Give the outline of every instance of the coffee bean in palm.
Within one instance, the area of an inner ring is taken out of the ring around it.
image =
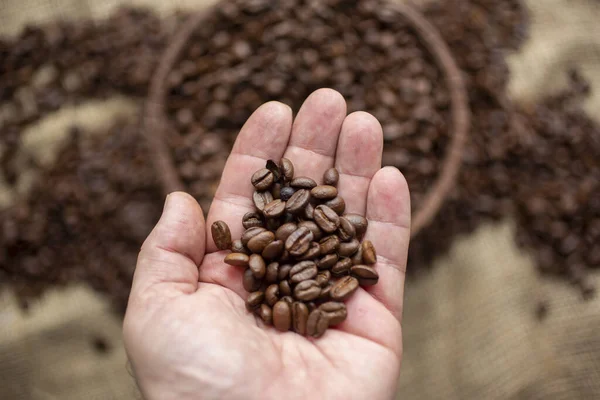
[[[290,160],[286,158],[282,158],[280,162],[280,169],[283,179],[285,182],[289,182],[293,180],[294,174],[294,168],[293,164]]]
[[[253,194],[253,202],[256,208],[260,211],[264,210],[265,205],[273,201],[273,196],[270,191],[255,191]]]
[[[305,227],[309,229],[313,234],[313,240],[318,241],[322,238],[322,231],[314,221],[303,221],[297,224],[298,227]]]
[[[219,250],[227,250],[231,247],[232,243],[230,230],[228,225],[223,221],[215,221],[211,226],[211,231],[214,243]]]
[[[339,218],[340,222],[338,230],[338,235],[343,243],[351,240],[355,237],[356,233],[355,229],[353,224],[345,218],[341,217]]]
[[[272,325],[272,319],[273,315],[272,308],[270,307],[266,304],[261,304],[260,308],[258,310],[258,314],[262,321],[267,325]]]
[[[329,324],[326,314],[322,312],[318,307],[310,313],[307,321],[306,334],[313,337],[317,338],[323,335],[327,329]]]
[[[257,254],[263,253],[262,252],[267,245],[274,241],[275,237],[274,233],[270,231],[264,231],[252,237],[248,242],[247,246],[250,251]]]
[[[285,202],[279,199],[276,199],[264,206],[263,213],[267,218],[275,218],[279,217],[283,214],[285,210],[286,204]]]
[[[354,225],[356,233],[356,236],[359,238],[363,236],[366,231],[368,227],[368,220],[364,217],[358,214],[350,213],[344,215],[345,218]]]
[[[273,325],[278,331],[284,332],[288,331],[291,327],[291,307],[289,303],[280,299],[273,307],[272,317],[273,321]]]
[[[302,302],[297,301],[292,304],[292,315],[293,327],[294,331],[302,335],[306,335],[306,326],[308,318],[309,312],[307,305]]]
[[[279,299],[280,295],[280,291],[279,284],[274,283],[268,286],[265,291],[265,300],[268,305],[272,307]]]
[[[264,278],[267,283],[274,283],[278,282],[278,278],[279,264],[278,262],[272,262],[268,264],[266,269],[265,278]]]
[[[363,259],[362,255],[363,253],[361,244],[360,246],[359,244],[358,248],[354,254],[350,257],[354,265],[359,265],[363,264]]]
[[[341,215],[344,213],[346,205],[344,200],[340,195],[336,197],[323,203],[323,204],[329,207],[333,210],[339,215]]]
[[[265,275],[266,271],[266,265],[263,258],[257,254],[253,254],[249,256],[248,267],[252,272],[257,279],[263,279]]]
[[[330,235],[323,238],[319,241],[321,253],[321,255],[324,255],[334,253],[337,251],[340,245],[340,241],[338,236],[336,235]]]
[[[363,286],[377,284],[379,276],[377,272],[374,268],[367,265],[355,265],[350,268],[350,272],[351,276],[353,276],[358,279],[359,283]]]
[[[337,186],[337,185],[339,178],[339,173],[337,169],[333,167],[325,171],[324,175],[323,176],[323,183],[326,185]]]
[[[282,185],[279,183],[274,183],[271,188],[271,193],[274,199],[276,200],[281,198],[281,193]]]
[[[336,187],[329,185],[319,185],[310,190],[311,196],[316,199],[321,200],[329,200],[334,198],[337,196],[338,192]]]
[[[283,201],[288,201],[291,197],[296,191],[294,188],[287,186],[285,186],[280,189],[280,199]]]
[[[245,247],[240,239],[237,239],[233,241],[231,246],[231,250],[233,253],[237,253],[250,254],[250,251]]]
[[[340,243],[339,247],[337,251],[338,255],[342,257],[349,257],[356,253],[357,250],[359,249],[360,245],[359,241],[356,239],[352,239],[352,240],[345,242]],[[342,222],[340,225],[340,229],[341,231]]]
[[[243,245],[247,247],[249,240],[253,238],[255,236],[263,232],[264,232],[268,231],[264,228],[262,227],[252,227],[245,230],[241,237],[241,241]]]
[[[285,296],[291,296],[292,294],[292,290],[288,280],[284,280],[279,282],[280,295]]]
[[[347,258],[342,258],[331,268],[331,272],[334,276],[338,277],[340,276],[347,275],[348,274],[353,264],[351,259]]]
[[[339,301],[343,301],[349,298],[359,287],[359,283],[357,279],[351,276],[345,276],[334,283],[330,291],[330,297],[334,300]]]
[[[290,276],[289,280],[291,284],[296,284],[306,280],[315,278],[318,272],[316,264],[312,261],[301,261],[295,265],[290,271],[289,276]]]
[[[313,239],[313,234],[308,228],[304,227],[300,227],[295,231],[286,239],[285,244],[285,248],[289,251],[290,255],[295,256],[299,256],[308,250]]]
[[[275,240],[267,245],[263,250],[262,252],[262,256],[264,259],[271,260],[276,259],[280,257],[283,251],[284,247],[284,242],[281,240]]]
[[[328,270],[319,271],[315,279],[317,282],[322,288],[328,284],[331,279],[331,272]]]
[[[255,188],[259,191],[263,191],[269,189],[274,182],[274,175],[268,168],[264,168],[255,172],[252,176],[251,181]]]
[[[347,309],[345,304],[341,302],[329,301],[319,306],[319,309],[328,317],[329,326],[333,326],[337,325],[341,323],[346,319],[347,315]]]
[[[255,278],[255,277],[252,271],[248,267],[244,272],[242,281],[244,289],[248,292],[252,292],[257,291],[259,290],[262,284],[262,280]]]
[[[290,186],[291,186],[297,189],[303,189],[310,190],[315,187],[317,186],[317,184],[313,179],[306,177],[296,177],[290,182]]]
[[[377,262],[377,258],[375,249],[371,241],[367,240],[366,240],[361,243],[362,250],[362,254],[363,262],[366,264],[374,264]]]
[[[247,267],[248,265],[249,260],[249,256],[243,253],[230,253],[225,257],[224,262],[227,264],[238,267]]]
[[[302,212],[308,203],[310,198],[310,192],[305,189],[299,189],[294,193],[286,203],[285,208],[289,213],[296,214]]]
[[[264,292],[260,291],[256,291],[249,294],[246,301],[246,306],[248,310],[252,311],[257,309],[263,302],[265,298]]]
[[[292,222],[288,222],[281,225],[277,230],[275,234],[277,240],[281,240],[285,242],[286,239],[296,230],[297,230],[298,226],[296,223]]]
[[[314,215],[314,221],[324,232],[331,233],[336,231],[340,224],[339,217],[337,213],[327,206],[323,205],[320,205],[315,208]]]
[[[317,281],[310,279],[312,280],[305,280],[297,284],[294,289],[293,293],[295,298],[302,301],[309,301],[313,300],[317,298],[321,292],[321,288]]]
[[[281,281],[288,279],[290,270],[292,269],[293,265],[291,264],[283,264],[279,266],[278,275],[278,280]]]
[[[338,256],[336,253],[332,253],[326,255],[322,257],[317,261],[317,265],[318,269],[323,270],[327,270],[331,268],[335,265],[338,260]]]
[[[251,212],[247,212],[243,217],[242,222],[243,228],[248,229],[254,227],[264,227],[264,223],[260,214],[256,212],[252,211]]]

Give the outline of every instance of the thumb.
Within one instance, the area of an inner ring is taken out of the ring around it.
[[[198,287],[198,267],[202,261],[205,251],[205,223],[201,207],[193,197],[183,192],[175,192],[167,195],[162,215],[159,221],[143,244],[137,260],[129,303],[141,301],[150,297],[159,297],[168,298],[179,295],[193,293]]]

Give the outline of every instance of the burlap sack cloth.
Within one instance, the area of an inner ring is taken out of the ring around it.
[[[582,304],[577,291],[559,282],[540,281],[530,258],[514,247],[512,221],[496,225],[483,227],[473,235],[459,239],[448,256],[438,261],[430,274],[408,282],[405,298],[404,332],[405,354],[398,399],[600,399],[600,299]],[[140,397],[126,368],[126,358],[122,347],[120,320],[112,314],[106,301],[82,286],[50,293],[23,316],[8,293],[0,295],[0,399],[129,399]],[[531,101],[562,86],[567,66],[578,65],[596,90],[586,107],[592,117],[600,108],[600,4],[593,0],[529,0],[533,21],[530,40],[511,61],[512,73],[511,90],[514,100]],[[0,6],[0,30],[4,34],[16,33],[26,23],[61,17],[102,17],[120,4],[147,4],[166,14],[173,6],[188,7],[199,1],[163,2],[159,0],[118,1],[52,0],[3,0]],[[76,110],[63,110],[29,130],[27,140],[31,146],[47,149],[39,155],[47,164],[53,161],[46,146],[60,143],[60,135],[73,119],[90,126],[104,123],[116,114],[135,112],[135,107],[122,98],[87,104]],[[546,320],[540,322],[533,317],[539,298],[549,299],[550,312]],[[110,345],[107,353],[98,353],[92,344],[100,337]],[[0,205],[10,202],[13,194],[0,190]],[[592,278],[600,287],[600,275]]]

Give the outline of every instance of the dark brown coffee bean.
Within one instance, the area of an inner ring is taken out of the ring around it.
[[[329,326],[333,326],[337,325],[341,323],[346,319],[347,315],[347,309],[345,304],[341,302],[335,302],[331,301],[322,304],[319,308],[327,317],[329,321]]]
[[[250,251],[245,247],[240,239],[237,239],[232,242],[231,249],[232,252],[237,253],[250,254]]]
[[[330,294],[332,286],[333,288],[333,284],[331,281],[323,287],[319,296],[317,300],[320,301],[328,301],[331,299]]]
[[[244,232],[241,237],[241,241],[244,246],[248,246],[247,245],[250,239],[259,234],[266,231],[266,229],[262,227],[253,227],[249,228],[245,231]]]
[[[294,265],[288,264],[284,264],[279,266],[278,276],[278,280],[281,281],[285,280],[289,278],[289,273],[293,266]]]
[[[369,285],[373,285],[377,283],[379,277],[377,271],[372,267],[365,265],[353,265],[350,270],[350,274],[355,277],[359,280],[360,285],[364,286]]]
[[[302,335],[306,335],[306,325],[309,313],[308,307],[304,303],[296,301],[292,305],[292,313],[293,327],[294,331]]]
[[[321,255],[324,255],[334,253],[337,251],[340,245],[340,241],[338,236],[336,235],[331,235],[321,239],[319,242],[320,245]]]
[[[287,211],[293,214],[296,214],[304,210],[309,201],[310,197],[310,192],[305,189],[300,189],[295,192],[286,203],[285,207],[286,211]]]
[[[224,262],[227,264],[238,267],[247,267],[248,265],[249,260],[249,256],[245,254],[241,253],[230,253],[225,257]]]
[[[280,240],[275,240],[269,244],[265,247],[262,253],[262,257],[265,259],[270,260],[276,259],[280,256],[283,251],[284,247],[284,242]]]
[[[261,304],[260,308],[258,310],[258,314],[262,321],[267,325],[272,325],[272,316],[273,318],[272,308],[265,304]]]
[[[341,241],[343,242],[347,242],[351,240],[355,237],[356,233],[353,224],[343,217],[340,217],[340,224],[338,230],[338,237],[339,235]]]
[[[345,210],[345,202],[343,198],[339,196],[336,197],[323,203],[323,204],[329,207],[333,210],[339,215],[343,214]]]
[[[265,291],[265,300],[268,305],[272,307],[278,301],[279,301],[280,294],[280,290],[279,285],[275,283],[276,284],[273,284],[269,285]]]
[[[359,238],[363,236],[366,231],[368,227],[368,220],[364,217],[358,214],[355,214],[351,213],[349,214],[345,214],[344,217],[355,226],[356,236]]]
[[[284,181],[289,182],[293,180],[294,174],[294,168],[293,164],[290,160],[286,158],[282,158],[280,162],[280,170],[284,179]]]
[[[248,292],[254,292],[259,290],[261,286],[262,282],[260,279],[256,279],[252,271],[248,268],[244,271],[243,275],[243,279],[242,281],[244,289]]]
[[[277,200],[277,199],[281,199],[281,193],[282,185],[279,183],[274,183],[271,188],[271,193],[274,199]]]
[[[337,186],[337,185],[339,178],[339,173],[337,169],[333,167],[325,171],[324,175],[323,176],[323,183],[326,185]]]
[[[319,309],[317,308],[310,313],[307,321],[306,334],[313,337],[318,338],[324,334],[328,327],[328,319],[325,313],[324,313]]]
[[[298,178],[294,178],[290,183],[290,187],[291,186],[297,189],[305,189],[310,190],[318,185],[316,183],[313,179],[306,177],[296,177]]]
[[[263,302],[265,298],[264,292],[260,291],[256,291],[249,294],[246,301],[246,308],[251,311],[256,310]]]
[[[324,205],[320,205],[315,208],[314,215],[314,221],[324,232],[331,233],[336,231],[340,224],[339,217],[332,209]]]
[[[321,292],[321,288],[318,283],[314,280],[304,280],[296,285],[294,289],[294,297],[299,300],[305,301],[309,301],[313,300],[317,298]]]
[[[284,281],[280,281],[279,286],[280,291],[280,295],[285,296],[291,296],[292,294],[292,290],[288,280],[282,280]]]
[[[282,332],[288,331],[291,327],[291,307],[289,303],[285,301],[279,300],[273,307],[273,324],[276,329]]]
[[[277,262],[271,262],[271,263],[267,265],[265,276],[264,280],[268,283],[274,283],[278,282],[279,263]]]
[[[263,279],[265,275],[266,271],[266,265],[263,258],[257,254],[253,254],[249,256],[248,268],[253,272],[254,276],[258,279]]]
[[[314,207],[310,200],[304,209],[304,214],[303,212],[304,218],[306,218],[308,220],[312,220],[314,217]]]
[[[274,182],[274,177],[273,173],[269,170],[264,168],[255,172],[251,178],[251,182],[258,191],[263,191],[268,189]]]
[[[287,186],[280,188],[280,199],[283,201],[288,201],[296,191],[294,188]]]
[[[322,257],[317,261],[317,265],[318,269],[323,270],[327,270],[334,266],[337,262],[338,260],[338,255],[334,253],[330,254],[328,254]]]
[[[214,243],[219,250],[227,250],[231,247],[232,243],[231,235],[230,230],[227,224],[223,221],[215,221],[211,226],[211,231]]]
[[[279,217],[284,213],[286,204],[284,201],[277,199],[264,206],[263,213],[267,218],[275,218]]]
[[[280,301],[284,301],[290,305],[290,308],[294,301],[293,297],[288,295],[289,296],[285,296],[281,297]]]
[[[374,247],[371,241],[367,240],[366,240],[361,243],[362,250],[362,255],[363,261],[364,263],[369,265],[374,264],[377,262],[376,252]]]
[[[346,275],[348,274],[353,264],[351,259],[347,258],[341,258],[331,269],[332,274],[337,277],[341,276]]]
[[[332,199],[336,197],[338,193],[336,187],[328,185],[319,185],[310,190],[311,196],[317,199],[322,200],[327,200]]]
[[[313,240],[318,241],[322,238],[322,232],[321,230],[315,222],[311,221],[303,221],[299,223],[298,222],[298,227],[305,227],[309,229],[313,234]]]
[[[289,280],[291,284],[296,284],[306,280],[315,278],[318,272],[316,265],[313,261],[301,261],[292,268],[289,273]]]
[[[278,228],[275,234],[276,239],[279,240],[284,241],[288,238],[291,233],[295,231],[298,227],[297,223],[290,222],[282,225]]]
[[[296,258],[300,261],[309,260],[313,260],[319,257],[320,255],[320,247],[319,243],[313,241],[310,246],[308,250],[302,255]]]
[[[262,211],[266,205],[273,201],[273,197],[270,191],[255,191],[253,194],[253,201],[256,208],[260,211]]]
[[[339,301],[343,301],[349,298],[359,287],[359,283],[357,279],[351,276],[345,276],[332,285],[330,293],[330,297],[334,300]]]
[[[363,264],[362,250],[362,246],[359,245],[357,251],[350,257],[354,265],[358,265]]]
[[[264,224],[261,215],[258,213],[253,211],[246,213],[243,217],[242,222],[243,228],[248,229],[254,227],[264,227]]]
[[[349,257],[353,255],[358,249],[360,246],[360,244],[357,239],[350,239],[352,240],[346,242],[340,243],[340,245],[337,252],[341,257]],[[340,226],[340,231],[341,229],[341,224]]]
[[[269,231],[264,231],[252,237],[248,242],[247,246],[250,251],[257,254],[263,253],[262,252],[267,245],[274,241],[275,237],[274,233]]]
[[[295,231],[286,239],[285,244],[285,248],[289,251],[290,255],[295,256],[299,256],[308,250],[313,239],[313,234],[308,228],[304,227],[300,227]]]
[[[317,275],[315,279],[319,284],[322,288],[328,284],[331,278],[331,272],[328,270],[323,270],[325,271],[320,271]]]

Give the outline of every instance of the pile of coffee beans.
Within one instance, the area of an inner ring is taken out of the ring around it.
[[[255,313],[267,325],[272,325],[279,331],[292,330],[302,335],[320,337],[328,327],[338,325],[346,319],[347,311],[344,303],[360,286],[375,285],[380,277],[373,266],[377,260],[376,251],[370,240],[362,240],[368,226],[368,220],[361,215],[345,213],[345,202],[336,189],[339,175],[335,168],[330,168],[324,173],[321,184],[308,177],[294,176],[294,166],[290,160],[283,158],[279,164],[269,160],[264,168],[257,171],[252,175],[251,182],[255,189],[253,200],[256,210],[245,214],[241,222],[245,230],[240,239],[232,240],[230,230],[225,222],[216,220],[211,227],[213,240],[218,249],[233,251],[225,256],[224,263],[244,269],[243,286],[249,293],[246,302],[247,309]]]

